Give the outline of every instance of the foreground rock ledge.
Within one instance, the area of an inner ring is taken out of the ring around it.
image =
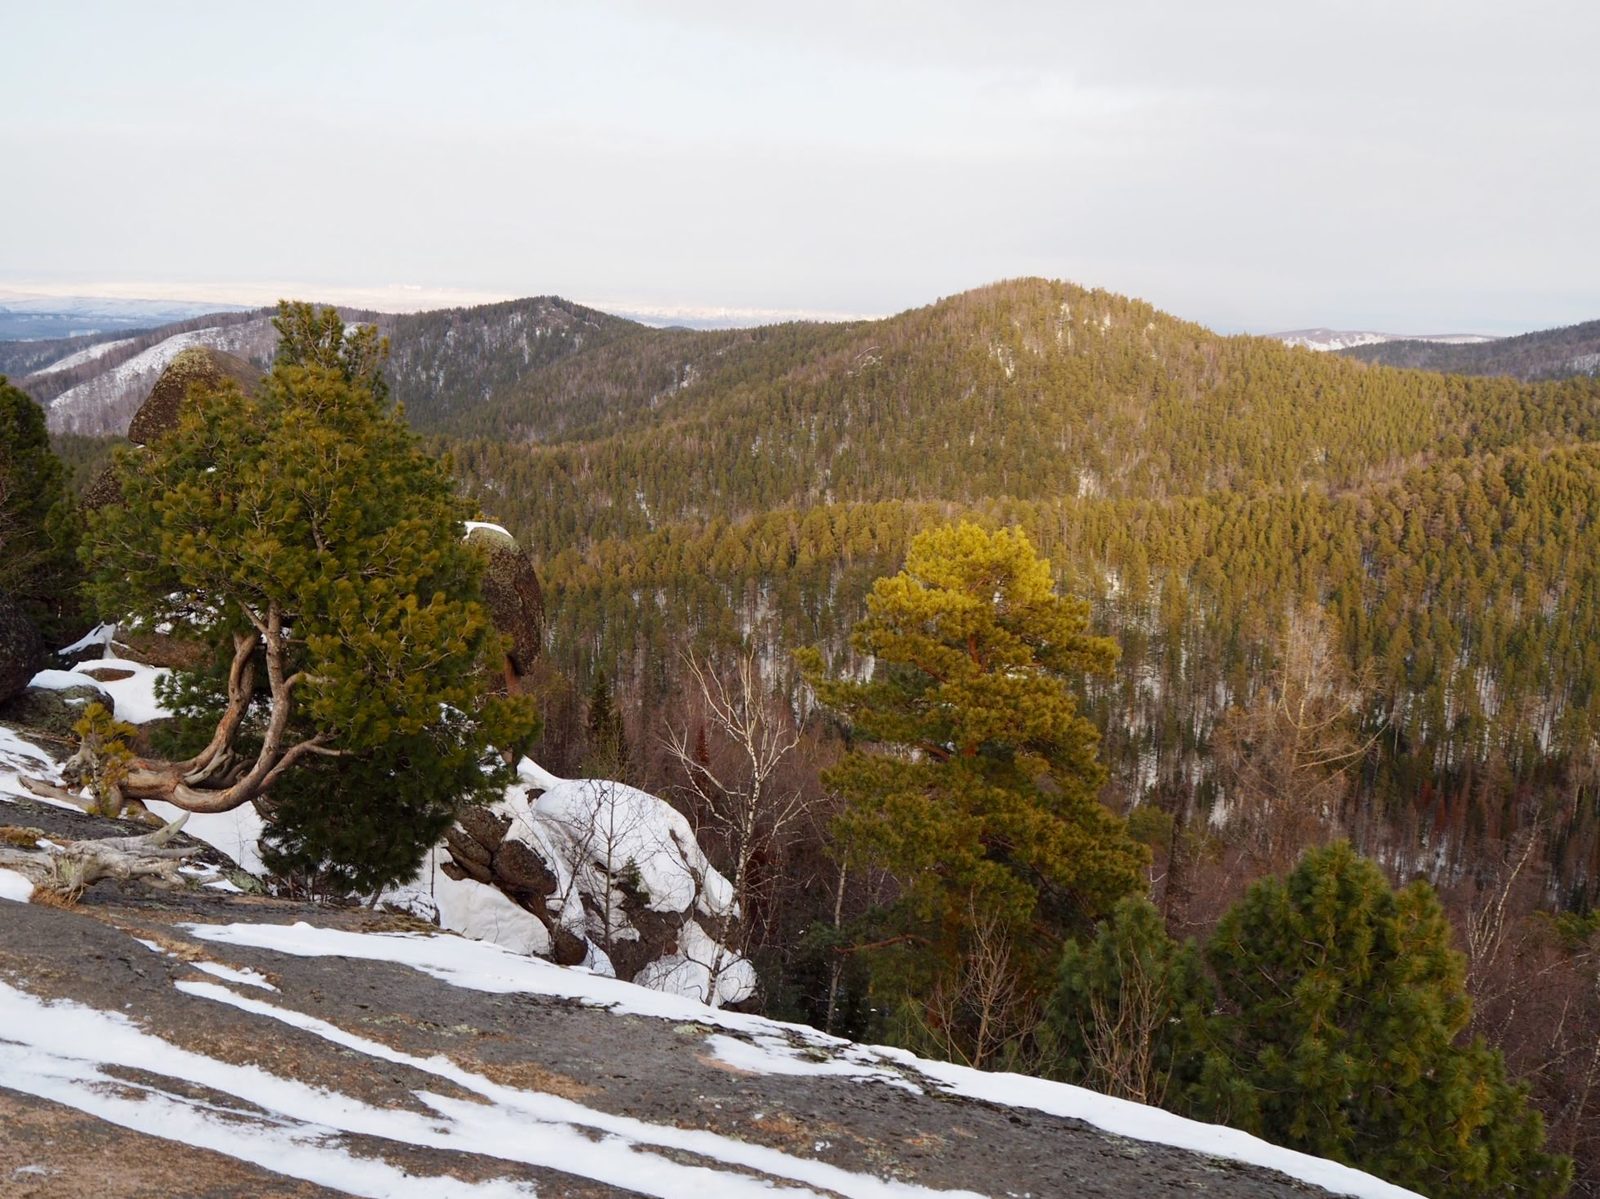
[[[486,1179],[526,1183],[542,1197],[652,1194],[588,1177],[624,1149],[579,1134],[573,1156],[539,1164],[504,1160],[493,1135],[484,1130],[542,1128],[535,1115],[486,1102],[482,1094],[413,1063],[441,1062],[543,1102],[642,1121],[664,1130],[700,1130],[865,1176],[897,1179],[929,1190],[1036,1196],[1289,1196],[1326,1194],[1271,1171],[1108,1134],[1076,1121],[881,1081],[749,1072],[718,1054],[719,1038],[748,1042],[750,1034],[697,1021],[622,1014],[547,995],[471,990],[392,962],[302,956],[206,941],[184,924],[293,924],[366,932],[417,930],[418,925],[358,909],[330,909],[246,896],[101,885],[75,909],[0,903],[0,978],[12,1021],[25,1004],[61,1000],[132,1017],[138,1028],[227,1069],[252,1064],[281,1080],[340,1096],[293,1115],[311,1125],[348,1100],[423,1128],[456,1120],[485,1134],[480,1144],[440,1147],[347,1132],[329,1145],[367,1171],[402,1170],[419,1182],[434,1178],[438,1194],[472,1196]],[[158,1140],[159,1119],[128,1129],[31,1090],[16,1072],[0,1073],[0,1178],[6,1195],[330,1195],[350,1192],[284,1175],[280,1160],[245,1161],[184,1142]],[[209,1088],[161,1073],[161,1068],[105,1070],[130,1096],[226,1107],[237,1124],[280,1125],[282,1114],[267,1114],[216,1083]],[[635,1149],[666,1171],[692,1164],[790,1187],[800,1184],[686,1149]],[[0,1054],[26,1034],[0,1018]],[[29,823],[28,804],[7,804],[0,814],[9,823]],[[341,1047],[328,1040],[328,1027],[362,1040]],[[382,1060],[361,1046],[384,1045],[395,1060]],[[847,1194],[850,1190],[808,1184],[814,1194]],[[113,1159],[138,1163],[138,1169],[109,1170]],[[249,1008],[268,1004],[277,1018]]]

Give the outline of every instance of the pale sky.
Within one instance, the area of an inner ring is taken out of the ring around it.
[[[1041,274],[1135,295],[1218,328],[1263,331],[1314,325],[1406,332],[1510,332],[1600,317],[1600,4],[1592,0],[1315,3],[1310,0],[985,0],[981,3],[661,0],[202,3],[0,0],[0,286],[271,301],[284,289],[478,298],[554,293],[633,310],[759,309],[776,313],[886,314],[1003,277]]]

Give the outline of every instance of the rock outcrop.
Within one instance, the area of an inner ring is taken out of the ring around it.
[[[1255,1139],[1053,1083],[963,1069],[843,1041],[802,1027],[721,1012],[438,935],[385,913],[138,881],[93,886],[73,909],[0,900],[0,1010],[9,1057],[0,1089],[0,1176],[15,1196],[252,1195],[289,1199],[382,1193],[483,1198],[513,1194],[614,1199],[642,1194],[920,1196],[976,1194],[1169,1199],[1208,1194],[1239,1199],[1309,1199],[1332,1192],[1394,1199],[1409,1194],[1337,1165],[1271,1149]],[[0,804],[0,821],[53,839],[125,836],[149,830],[21,801]],[[1326,1191],[1250,1161],[1270,1163],[1320,1180]]]
[[[484,602],[498,631],[507,636],[512,644],[507,656],[506,677],[508,690],[518,692],[542,649],[544,610],[542,590],[531,558],[510,533],[500,526],[483,522],[470,522],[466,536],[467,541],[483,551],[487,560],[483,584]]]
[[[28,687],[8,700],[0,701],[0,721],[67,741],[74,738],[74,726],[83,716],[85,707],[91,703],[99,703],[114,715],[115,705],[113,697],[87,679],[82,685],[58,687]]]
[[[146,446],[176,425],[182,405],[193,387],[215,387],[231,380],[248,393],[259,383],[263,374],[249,363],[223,351],[202,345],[181,350],[168,363],[133,416],[128,431],[128,439],[137,445]],[[85,508],[95,509],[122,502],[121,490],[113,467],[107,466],[84,491],[82,502]]]
[[[45,665],[46,647],[37,630],[18,604],[4,593],[0,593],[0,703],[22,692],[36,673]]]
[[[714,992],[722,1005],[738,1005],[754,995],[756,979],[751,965],[727,945],[737,942],[738,910],[730,883],[707,861],[687,820],[662,799],[623,784],[601,779],[556,780],[525,759],[518,771],[522,782],[496,804],[466,812],[446,836],[445,887],[431,890],[443,926],[569,965],[582,965],[658,989],[704,997]]]
[[[196,346],[181,351],[170,361],[133,417],[128,430],[128,439],[138,445],[147,445],[176,426],[181,407],[193,387],[214,388],[231,381],[247,392],[252,391],[262,377],[261,372],[247,362],[232,355],[206,346]]]

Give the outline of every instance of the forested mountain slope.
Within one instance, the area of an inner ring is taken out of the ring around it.
[[[1446,344],[1422,340],[1395,340],[1341,350],[1343,356],[1372,363],[1470,375],[1505,375],[1525,379],[1557,378],[1600,373],[1600,321],[1589,322],[1476,344]]]
[[[555,659],[580,680],[598,666],[633,692],[645,711],[667,694],[673,648],[696,636],[724,645],[753,635],[782,673],[789,649],[814,643],[839,660],[870,580],[894,569],[912,532],[964,512],[1025,527],[1125,650],[1117,679],[1086,696],[1104,732],[1116,802],[1214,803],[1228,792],[1212,741],[1224,716],[1271,700],[1291,611],[1309,604],[1326,610],[1366,762],[1356,774],[1348,829],[1370,849],[1432,872],[1455,870],[1471,842],[1509,837],[1532,819],[1555,831],[1551,863],[1573,896],[1588,893],[1600,868],[1600,820],[1583,779],[1600,758],[1600,546],[1588,515],[1600,509],[1600,382],[1579,378],[1536,384],[1385,369],[1249,337],[1224,338],[1123,297],[1026,279],[966,293],[884,321],[712,333],[632,330],[578,352],[444,421],[458,469],[490,510],[544,555]]]
[[[592,349],[623,333],[646,332],[642,327],[557,298],[542,297],[485,306],[400,315],[344,310],[347,321],[374,324],[390,339],[391,355],[385,371],[394,397],[405,405],[419,427],[429,428],[462,412],[483,410],[492,395],[583,347]],[[76,338],[52,342],[0,344],[0,362],[9,362],[17,385],[48,409],[53,432],[95,436],[121,433],[171,358],[186,348],[203,345],[230,353],[263,369],[269,365],[278,341],[267,310],[200,317],[117,338]]]
[[[1169,497],[1266,488],[1349,489],[1429,458],[1460,456],[1534,439],[1590,436],[1600,425],[1600,391],[1586,382],[1538,387],[1374,369],[1259,338],[1223,338],[1134,300],[1028,279],[971,292],[884,321],[832,326],[780,326],[744,334],[653,334],[618,341],[561,363],[558,384],[538,374],[446,427],[460,437],[486,425],[495,438],[466,441],[459,451],[474,477],[492,482],[518,519],[546,541],[564,545],[574,523],[593,535],[635,535],[668,521],[751,515],[778,507],[887,500],[972,502],[987,497]],[[593,413],[592,397],[606,386],[619,393],[604,419]]]

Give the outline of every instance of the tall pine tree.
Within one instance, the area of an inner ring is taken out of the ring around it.
[[[1061,940],[1140,885],[1145,852],[1095,796],[1104,779],[1094,728],[1077,713],[1072,682],[1082,672],[1107,673],[1115,659],[1114,643],[1087,633],[1087,604],[1057,594],[1048,564],[1018,529],[991,531],[965,523],[928,531],[912,540],[902,572],[876,582],[851,644],[875,663],[869,681],[823,678],[819,654],[806,654],[802,663],[820,700],[848,720],[856,747],[825,778],[847,801],[835,830],[846,857],[863,866],[886,870],[900,882],[902,899],[880,922],[896,933],[894,953],[879,955],[882,999],[902,1004],[916,1027],[938,1030],[933,1047],[974,1060],[988,1056],[982,1038],[1017,1018],[1040,993]],[[974,1010],[973,983],[986,994],[1012,995],[1011,1011]],[[975,980],[979,962],[996,977]]]

